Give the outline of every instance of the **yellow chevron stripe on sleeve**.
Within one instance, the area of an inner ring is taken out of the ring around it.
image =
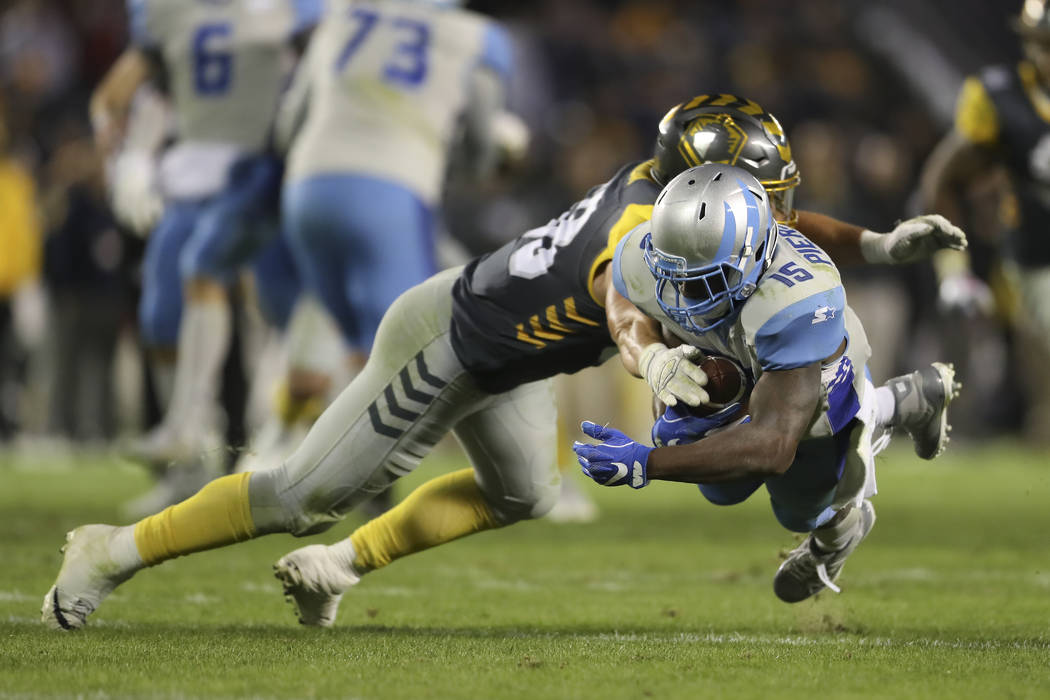
[[[568,334],[573,333],[573,330],[563,325],[557,313],[557,307],[554,305],[549,305],[546,310],[546,316],[549,328],[553,331]]]
[[[575,301],[573,297],[569,297],[564,300],[565,314],[568,319],[587,325],[594,327],[597,327],[601,325],[600,323],[582,316],[578,313],[575,305]]]
[[[533,345],[540,348],[545,347],[546,343],[532,337],[525,332],[523,324],[517,324],[516,328],[517,330],[517,340]]]
[[[546,331],[541,324],[538,315],[535,315],[530,318],[530,323],[532,331],[532,335],[537,338],[556,341],[564,338],[564,335]]]

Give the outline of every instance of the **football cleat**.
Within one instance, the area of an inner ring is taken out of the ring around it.
[[[45,596],[41,611],[41,621],[53,629],[72,630],[84,627],[88,617],[115,588],[134,574],[135,570],[125,570],[113,560],[110,554],[110,539],[119,528],[108,525],[95,524],[78,527],[66,534],[67,543],[60,549],[64,554],[64,560],[55,583]]]
[[[912,438],[916,454],[923,459],[930,460],[940,455],[948,445],[951,427],[948,423],[948,409],[952,400],[958,397],[962,385],[955,378],[954,365],[936,362],[929,367],[889,380],[887,385],[893,393],[895,402],[895,425],[904,428]]]
[[[847,558],[871,530],[875,522],[875,511],[870,501],[865,500],[860,507],[860,515],[853,535],[845,546],[833,552],[824,552],[819,549],[812,534],[807,537],[800,546],[793,550],[779,568],[774,578],[774,592],[782,601],[790,603],[799,602],[812,596],[826,587],[837,593],[841,591],[834,582],[840,573]]]
[[[306,626],[329,627],[334,623],[340,602],[344,592],[360,581],[360,576],[338,562],[328,546],[317,544],[303,547],[283,556],[274,566],[275,576],[281,581],[286,599],[294,605],[299,622]]]

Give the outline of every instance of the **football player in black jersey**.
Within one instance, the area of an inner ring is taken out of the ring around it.
[[[1004,270],[1020,291],[1022,312],[1017,320],[1021,339],[1028,347],[1026,368],[1029,408],[1025,433],[1041,443],[1050,439],[1050,239],[1043,227],[1050,216],[1050,0],[1028,0],[1014,21],[1025,55],[1017,65],[990,65],[964,81],[957,103],[954,126],[935,148],[924,168],[921,185],[926,207],[960,221],[966,189],[998,167],[1006,167],[1017,206],[1003,207],[1007,237],[1002,253]],[[942,280],[942,297],[975,307],[985,306],[990,295],[969,271],[969,261],[964,254],[937,255],[936,264]]]
[[[137,570],[179,556],[275,532],[305,535],[326,530],[353,508],[412,470],[443,436],[453,431],[469,457],[470,467],[428,481],[390,511],[366,523],[341,543],[303,547],[280,559],[275,568],[304,625],[332,625],[341,596],[365,574],[402,557],[470,534],[545,515],[558,495],[555,412],[550,377],[596,364],[619,350],[627,370],[645,379],[664,402],[704,403],[703,373],[684,358],[690,347],[669,348],[662,344],[659,324],[618,295],[610,281],[609,262],[620,239],[650,216],[664,182],[691,166],[714,158],[749,169],[774,192],[782,219],[792,218],[791,195],[798,178],[788,142],[778,122],[755,103],[730,95],[704,95],[677,106],[662,121],[654,160],[628,164],[564,213],[462,268],[443,272],[400,296],[383,318],[368,365],[321,416],[297,451],[277,469],[219,477],[192,497],[128,527],[85,525],[68,534],[64,563],[42,609],[43,622],[63,630],[80,627],[105,596]],[[907,261],[940,247],[965,245],[963,233],[938,216],[911,221],[884,235],[817,215],[800,213],[798,225],[835,255],[881,262]],[[943,414],[944,405],[934,407],[934,421]]]

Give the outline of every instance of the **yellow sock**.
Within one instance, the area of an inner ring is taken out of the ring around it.
[[[473,469],[465,469],[430,480],[416,489],[399,505],[355,530],[350,538],[356,553],[354,567],[360,574],[382,567],[403,556],[454,540],[460,537],[501,526],[490,509],[475,481]]]
[[[311,425],[317,420],[326,407],[326,403],[323,396],[315,395],[295,396],[291,391],[287,382],[281,382],[273,397],[273,409],[283,425],[290,426],[300,422]]]
[[[272,399],[274,412],[280,420],[283,425],[293,425],[298,418],[299,408],[298,402],[294,401],[291,395],[287,381],[281,381],[276,389]]]
[[[248,486],[251,472],[220,477],[207,484],[195,495],[137,523],[133,532],[136,546],[145,564],[151,566],[172,558],[245,540],[254,536],[255,530],[250,514]]]

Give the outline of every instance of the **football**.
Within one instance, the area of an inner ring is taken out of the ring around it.
[[[698,366],[706,373],[708,380],[706,387],[709,397],[710,403],[691,408],[691,412],[700,416],[709,415],[718,411],[727,405],[744,399],[747,388],[747,378],[741,367],[733,360],[723,356],[708,355],[703,358]]]

